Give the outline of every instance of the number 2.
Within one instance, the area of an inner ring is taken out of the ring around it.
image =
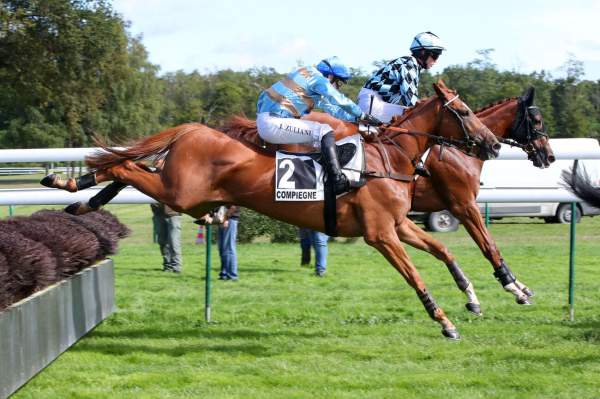
[[[286,170],[281,178],[279,182],[279,188],[288,189],[295,189],[295,182],[292,180],[290,180],[294,172],[295,168],[293,162],[289,159],[285,159],[280,162],[279,167],[281,169],[285,168]]]

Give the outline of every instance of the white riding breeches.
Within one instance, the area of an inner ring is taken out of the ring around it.
[[[370,89],[362,88],[358,96],[358,105],[364,113],[368,113],[385,123],[389,123],[394,115],[402,115],[407,107],[396,104],[386,103],[377,92]],[[371,98],[373,98],[372,106],[371,110]]]
[[[285,118],[274,116],[267,112],[257,114],[256,120],[258,133],[262,139],[269,143],[276,144],[311,144],[316,148],[320,147],[321,138],[327,133],[333,131],[329,125],[307,120],[290,118]]]

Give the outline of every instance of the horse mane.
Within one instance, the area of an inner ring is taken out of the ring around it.
[[[489,113],[490,112],[497,107],[503,105],[508,102],[519,99],[519,97],[508,97],[484,106],[472,112],[477,115],[483,112]],[[479,118],[482,115],[478,115]]]

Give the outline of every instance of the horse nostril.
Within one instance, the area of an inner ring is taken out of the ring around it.
[[[549,157],[548,155],[548,161],[551,163],[555,162],[556,159],[554,155],[550,155]]]
[[[499,152],[501,148],[501,144],[497,142],[498,143],[496,143],[492,146],[493,150]]]

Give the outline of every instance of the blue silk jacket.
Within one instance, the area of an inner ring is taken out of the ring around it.
[[[259,95],[257,106],[257,113],[269,112],[274,115],[286,118],[299,118],[304,115],[310,113],[313,108],[319,108],[339,119],[354,122],[362,115],[361,108],[337,90],[333,86],[316,68],[309,66],[298,69],[291,73],[285,78],[277,82]]]

